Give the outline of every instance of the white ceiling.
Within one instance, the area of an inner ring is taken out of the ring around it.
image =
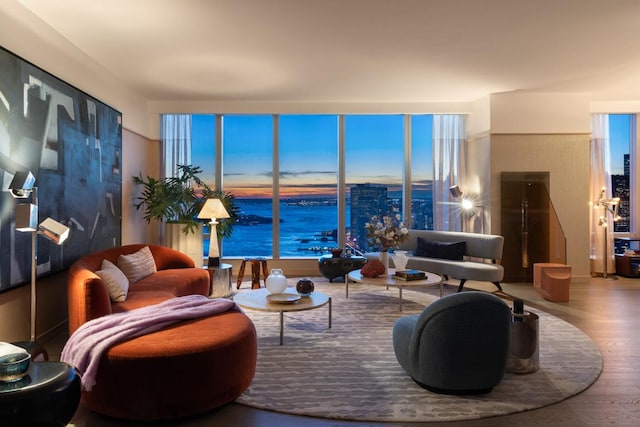
[[[640,92],[640,0],[200,0],[18,0],[26,7],[126,84],[150,100],[352,102],[469,102],[491,93],[514,91],[590,92],[595,100],[639,100]]]

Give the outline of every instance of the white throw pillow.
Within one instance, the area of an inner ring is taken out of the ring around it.
[[[111,301],[116,302],[120,302],[125,301],[128,293],[129,281],[123,272],[114,264],[105,258],[101,265],[101,269],[95,272],[102,280],[108,291]]]
[[[128,255],[120,255],[117,261],[117,266],[121,269],[128,279],[131,285],[135,282],[156,272],[157,270],[154,259],[149,247],[145,246],[136,252]]]

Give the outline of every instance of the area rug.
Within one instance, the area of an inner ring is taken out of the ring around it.
[[[257,408],[291,414],[346,420],[386,422],[435,422],[468,420],[503,415],[539,408],[565,399],[589,387],[598,377],[602,369],[602,354],[589,337],[575,327],[547,313],[527,308],[539,315],[540,369],[532,374],[506,374],[502,382],[489,394],[478,396],[450,396],[432,393],[418,386],[398,364],[393,350],[392,333],[393,324],[398,317],[419,312],[438,297],[436,289],[403,291],[403,311],[399,313],[397,289],[362,285],[350,285],[349,298],[345,298],[344,283],[316,283],[316,290],[332,296],[332,328],[328,328],[328,306],[308,311],[285,313],[284,345],[279,346],[279,314],[245,310],[255,323],[258,335],[258,358],[256,375],[248,390],[237,399],[238,403]]]

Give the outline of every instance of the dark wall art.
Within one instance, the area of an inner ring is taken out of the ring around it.
[[[31,233],[17,231],[15,227],[15,211],[18,204],[29,203],[30,199],[14,199],[7,189],[17,171],[31,171],[35,177],[38,197],[38,223],[49,217],[71,228],[68,238],[60,247],[39,234],[37,238],[37,275],[42,276],[66,269],[79,257],[97,250],[120,245],[121,239],[121,183],[122,117],[121,113],[6,50],[0,49],[0,292],[29,282],[31,267]]]

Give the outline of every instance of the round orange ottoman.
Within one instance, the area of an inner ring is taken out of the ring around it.
[[[254,376],[257,356],[257,343],[255,327],[250,319],[242,312],[226,312],[217,315],[179,323],[162,330],[150,333],[115,345],[102,357],[97,371],[96,382],[91,391],[83,390],[81,402],[93,411],[117,418],[136,420],[163,420],[184,417],[205,412],[223,405],[234,400],[248,388]]]

